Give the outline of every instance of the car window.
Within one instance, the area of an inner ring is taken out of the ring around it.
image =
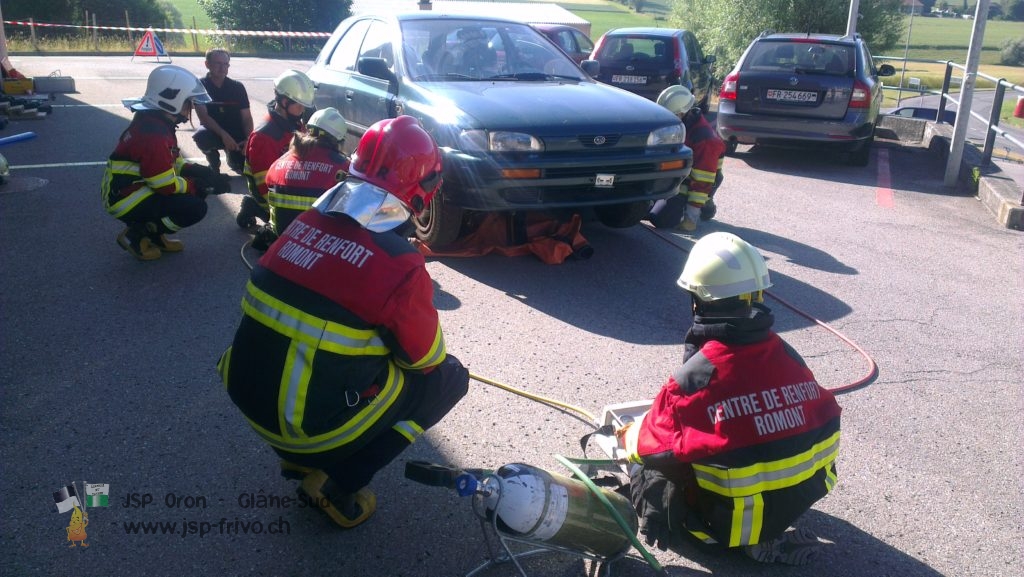
[[[567,52],[575,52],[576,48],[572,33],[567,30],[557,31],[554,39],[557,45]]]
[[[822,74],[845,75],[852,73],[855,62],[853,47],[847,44],[835,44],[801,40],[797,41],[767,41],[754,43],[740,70],[787,72],[798,72]]]
[[[694,35],[688,33],[683,35],[683,41],[691,69],[699,68],[703,62],[703,55],[701,51]]]
[[[394,72],[394,57],[391,43],[386,26],[383,22],[377,21],[373,21],[364,39],[359,52],[359,57],[372,57],[384,59],[390,69]]]
[[[349,30],[345,32],[331,56],[327,64],[328,67],[337,70],[347,70],[352,71],[356,70],[356,60],[366,32],[370,24],[370,20],[361,20],[352,25]]]
[[[862,54],[862,58],[864,63],[864,68],[868,73],[871,77],[877,76],[877,69],[874,63],[869,51],[868,51],[866,43],[861,43],[860,46]]]
[[[472,80],[508,77],[529,73],[555,75],[568,75],[578,79],[580,73],[574,62],[554,46],[539,32],[525,24],[482,22],[468,19],[441,19],[437,20],[411,20],[402,22],[402,36],[406,51],[418,54],[422,66],[414,72],[410,67],[410,74],[414,80]]]
[[[572,30],[572,34],[576,40],[580,52],[589,53],[593,51],[594,45],[592,41],[584,34],[577,30]]]

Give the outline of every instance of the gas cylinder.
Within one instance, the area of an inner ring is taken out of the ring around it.
[[[514,463],[502,466],[484,480],[481,486],[485,507],[490,514],[495,514],[500,522],[499,526],[513,537],[539,541],[577,551],[583,551],[603,557],[612,557],[627,550],[637,530],[637,518],[631,503],[622,495],[602,488],[598,488],[629,526],[632,534],[626,534],[606,507],[583,482],[529,465]]]

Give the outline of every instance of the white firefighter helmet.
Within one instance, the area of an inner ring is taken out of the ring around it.
[[[677,285],[705,302],[716,301],[732,297],[740,297],[749,302],[761,300],[761,291],[772,286],[765,261],[757,249],[734,234],[723,232],[714,232],[703,237],[696,243],[690,252],[680,276],[677,281]]]
[[[187,101],[206,103],[212,101],[199,79],[192,73],[182,67],[171,65],[164,65],[156,68],[149,74],[145,94],[136,102],[131,105],[130,109],[134,111],[145,110],[157,110],[176,115],[180,115]]]
[[[657,99],[657,104],[661,105],[673,113],[680,116],[684,115],[695,107],[696,100],[691,91],[684,86],[678,85],[674,85],[668,87],[660,93]]]
[[[9,164],[5,157],[0,153],[0,184],[4,184],[9,176],[10,173],[9,168]]]
[[[347,121],[337,109],[332,107],[315,111],[306,124],[308,128],[315,128],[321,130],[332,137],[340,143],[345,140],[347,133]]]
[[[305,73],[293,69],[289,69],[279,75],[274,81],[274,88],[276,95],[286,97],[295,102],[300,104],[306,108],[313,108],[314,88],[313,82]]]

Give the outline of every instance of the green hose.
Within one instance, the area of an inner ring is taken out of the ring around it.
[[[642,545],[630,526],[598,487],[577,467],[568,459],[556,453],[553,457],[566,467],[585,485],[606,508],[616,522],[627,536],[634,547],[658,575],[668,575],[655,557]]]

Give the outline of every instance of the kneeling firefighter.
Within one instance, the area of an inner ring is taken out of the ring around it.
[[[762,291],[771,285],[766,264],[756,249],[735,235],[719,231],[702,237],[692,249],[677,284],[691,295],[694,322],[686,335],[682,366],[675,370],[655,398],[649,411],[640,419],[617,432],[634,465],[631,472],[631,494],[646,541],[664,550],[675,536],[690,536],[709,544],[741,549],[755,560],[799,565],[808,562],[819,540],[806,529],[788,530],[793,522],[834,487],[837,478],[835,464],[840,438],[840,408],[831,393],[819,385],[799,354],[770,329],[775,318],[762,303]]]
[[[282,475],[302,479],[301,488],[342,528],[356,527],[374,514],[377,499],[367,486],[374,475],[452,409],[467,392],[469,373],[455,357],[447,354],[424,258],[399,231],[413,214],[424,209],[441,185],[441,155],[433,140],[414,117],[402,116],[374,123],[362,137],[353,158],[349,178],[325,192],[309,210],[298,215],[254,267],[242,301],[243,316],[232,343],[217,365],[229,395],[255,430],[282,458]]]

